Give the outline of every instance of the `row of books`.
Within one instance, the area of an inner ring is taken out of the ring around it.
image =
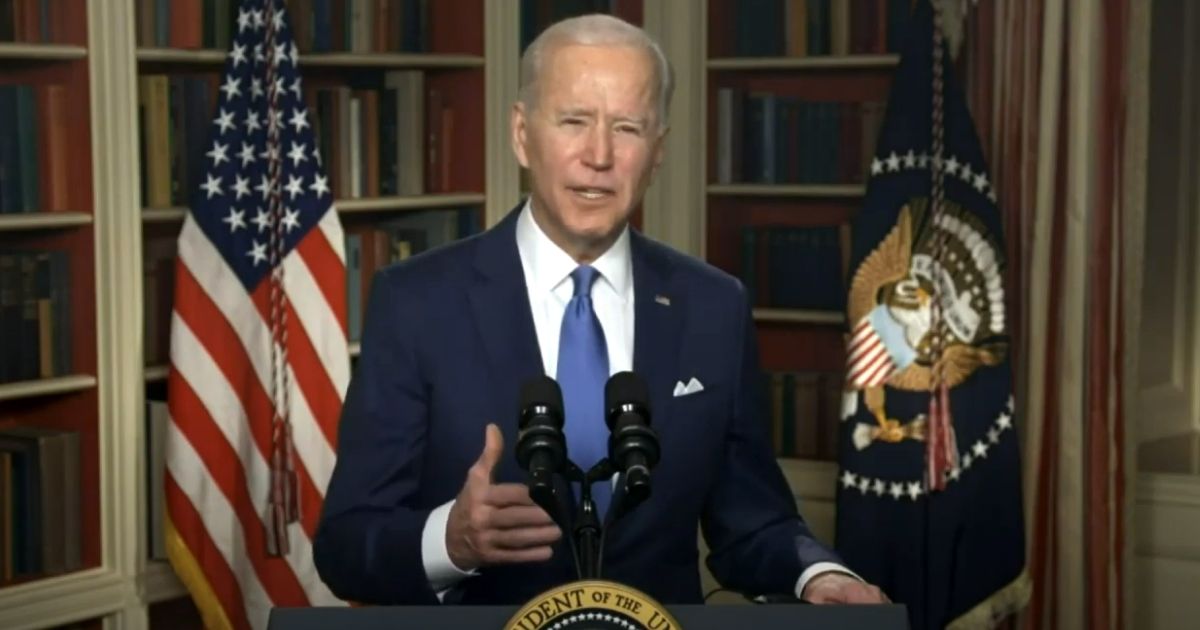
[[[64,0],[0,0],[0,42],[38,43],[38,44],[63,42],[65,29],[63,11],[59,8]]]
[[[305,88],[305,101],[309,104],[308,119],[317,137],[324,166],[334,198],[353,198],[445,192],[453,189],[453,143],[455,109],[443,90],[434,87],[426,90],[424,72],[411,70],[383,72],[377,85]],[[191,76],[151,74],[139,77],[139,113],[141,133],[143,204],[155,208],[188,205],[191,194],[203,181],[213,108],[217,98],[217,75]]]
[[[393,52],[414,53],[427,52],[430,47],[429,22],[429,0],[289,0],[288,6],[296,44],[301,52],[345,52],[366,53]]]
[[[852,184],[864,182],[887,104],[880,102],[815,102],[782,95],[725,87],[718,90],[717,113],[717,151],[716,178],[718,183],[748,182],[772,184]]]
[[[428,0],[288,0],[286,11],[296,46],[302,52],[423,52],[428,46]],[[211,48],[227,50],[239,27],[239,0],[137,0],[137,39],[140,46],[192,49]]]
[[[61,573],[81,568],[80,521],[80,445],[78,432],[30,426],[8,426],[0,430],[0,580],[6,581],[26,576]]]
[[[366,222],[344,221],[347,289],[348,336],[351,341],[359,340],[373,276],[379,269],[431,249],[476,233],[480,228],[480,211],[472,208],[415,211],[399,214],[385,220]],[[143,264],[144,282],[144,320],[145,324],[144,359],[146,365],[163,365],[169,361],[170,326],[174,291],[176,244],[174,239],[147,239]]]
[[[66,89],[63,85],[45,84],[41,85],[7,84],[0,86],[0,214],[46,211],[62,211],[68,209],[67,192],[69,188],[67,160],[66,103]]]
[[[0,382],[24,381],[65,375],[71,372],[71,346],[68,255],[66,251],[18,251],[0,250],[0,329],[6,331],[0,340]]]
[[[142,155],[138,165],[141,171],[143,205],[158,208],[189,204],[191,192],[197,190],[202,182],[206,164],[205,152],[211,130],[219,80],[216,75],[188,76],[172,76],[156,74],[139,76],[139,119]]]
[[[338,87],[306,90],[306,101],[316,108],[312,123],[335,198],[353,198],[398,195],[411,195],[449,190],[452,177],[450,143],[444,139],[452,137],[454,112],[438,88],[425,90],[424,72],[406,70],[383,73],[381,85],[365,87]]]
[[[228,49],[236,32],[239,0],[135,0],[137,13],[136,34],[138,46],[192,49],[209,48]]]
[[[733,55],[741,57],[807,56],[898,53],[909,18],[912,0],[741,0],[732,4],[735,8],[735,31]]]
[[[846,227],[834,226],[792,227],[788,226],[743,226],[742,231],[740,278],[757,307],[826,311],[843,311],[845,304],[845,272],[847,261],[849,232]]]
[[[548,26],[566,18],[596,13],[615,14],[623,0],[520,0],[520,21],[521,51],[525,50],[535,37]]]
[[[843,374],[831,372],[765,372],[764,377],[764,393],[769,413],[772,443],[777,457],[825,460],[834,460],[837,456],[837,438],[841,414]]]
[[[369,299],[371,282],[375,272],[386,266],[478,232],[480,225],[479,209],[474,208],[434,210],[405,213],[389,220],[367,224],[350,224],[345,227],[345,249],[347,265],[347,301],[348,337],[352,342],[361,339],[363,319]]]

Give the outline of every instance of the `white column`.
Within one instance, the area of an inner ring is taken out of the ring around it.
[[[676,87],[670,111],[670,130],[666,140],[666,157],[644,200],[643,229],[646,234],[675,248],[698,257],[703,256],[706,203],[705,182],[706,58],[707,0],[647,0],[644,4],[644,28],[659,41],[675,70]]]

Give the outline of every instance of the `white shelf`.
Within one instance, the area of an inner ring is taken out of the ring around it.
[[[181,207],[172,207],[170,208],[143,208],[141,212],[143,223],[164,223],[181,222],[186,218],[187,208]]]
[[[408,196],[397,196],[366,198],[340,199],[334,202],[340,215],[364,212],[397,211],[418,210],[474,205],[479,205],[485,202],[484,194],[468,193],[438,193]]]
[[[817,324],[841,324],[845,322],[845,314],[838,311],[825,311],[790,309],[755,308],[753,312],[754,321],[763,322],[806,323]]]
[[[147,383],[152,382],[162,381],[167,379],[169,371],[169,367],[166,365],[156,365],[154,366],[147,366],[144,370],[144,378]]]
[[[0,628],[40,628],[53,627],[96,618],[120,610],[129,590],[129,583],[125,578],[109,569],[97,568],[43,579],[0,589]]]
[[[22,231],[71,228],[91,224],[93,219],[90,214],[79,212],[30,212],[32,213],[9,214],[0,215],[0,232],[9,231]]]
[[[87,49],[81,46],[50,44],[0,43],[0,59],[39,61],[53,61],[82,59],[87,57]]]
[[[899,61],[899,55],[849,55],[843,56],[777,57],[747,58],[722,58],[710,59],[707,63],[709,70],[779,70],[832,69],[842,70],[851,69],[870,69],[891,68],[897,66]]]
[[[336,67],[419,68],[483,68],[484,60],[483,56],[428,53],[310,53],[300,55],[300,67]],[[137,60],[141,63],[166,63],[208,65],[223,64],[228,54],[225,50],[207,49],[192,50],[186,49],[142,47],[137,49]]]
[[[865,187],[860,185],[814,185],[772,184],[711,184],[707,186],[707,193],[716,196],[792,197],[829,198],[857,198],[865,195]]]
[[[396,212],[480,205],[485,202],[485,195],[473,193],[439,193],[419,195],[340,199],[334,202],[339,215],[347,215],[359,213]],[[144,223],[163,223],[180,222],[185,219],[188,211],[187,207],[171,207],[169,208],[142,208],[142,216]]]
[[[187,591],[168,562],[164,560],[150,560],[147,565],[145,572],[140,575],[140,587],[145,601],[150,604],[171,600],[188,595]]]
[[[97,379],[90,375],[73,375],[68,376],[0,384],[0,400],[13,400],[38,397],[86,390],[96,387]]]

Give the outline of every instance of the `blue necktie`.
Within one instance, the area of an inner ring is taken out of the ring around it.
[[[605,425],[603,405],[604,389],[609,373],[608,359],[604,332],[594,311],[590,291],[599,273],[592,267],[583,264],[570,273],[574,284],[574,293],[567,306],[562,320],[557,368],[557,379],[563,393],[566,418],[565,429],[569,456],[584,472],[607,455],[608,432]],[[611,480],[604,479],[591,486],[598,515],[602,518],[606,512],[611,495]]]

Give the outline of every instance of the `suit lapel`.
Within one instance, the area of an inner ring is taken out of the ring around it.
[[[519,388],[526,380],[544,372],[516,241],[515,228],[519,208],[480,238],[475,258],[476,274],[468,295],[472,313],[487,359],[488,382],[479,385],[481,391],[490,393],[492,404],[487,407],[497,416],[484,419],[499,425],[504,433],[506,454],[501,461],[502,469],[496,478],[512,480],[524,478],[513,457],[509,456],[516,444]]]
[[[670,413],[674,383],[677,378],[686,297],[672,283],[671,263],[656,245],[638,233],[631,231],[630,248],[635,296],[633,369],[645,382],[650,392],[651,426],[661,437],[674,420]],[[606,546],[614,554],[622,554],[628,551],[627,546],[638,542],[626,535],[632,522],[618,522],[605,532]],[[624,518],[634,520],[647,517],[647,506],[640,506]],[[652,473],[652,489],[663,482],[656,468]]]
[[[636,232],[631,232],[631,250],[635,296],[634,371],[645,380],[651,394],[652,427],[671,420],[666,412],[672,396],[674,382],[678,377],[678,362],[686,297],[671,284],[671,263],[654,244]]]

